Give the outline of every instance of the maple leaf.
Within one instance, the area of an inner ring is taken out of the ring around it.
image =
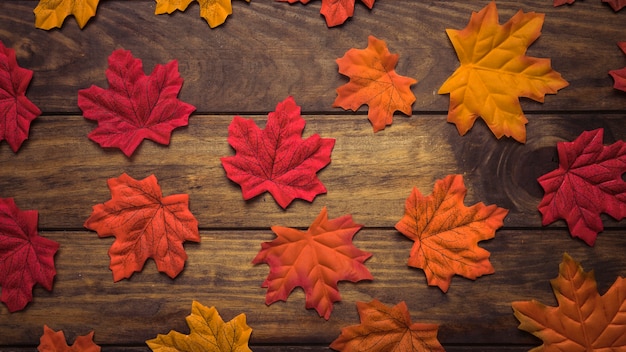
[[[0,40],[0,141],[6,140],[13,152],[17,152],[22,144],[28,137],[29,130],[31,121],[38,117],[41,113],[40,109],[31,102],[25,95],[25,93],[32,77],[34,71],[19,67],[14,50],[6,47]]]
[[[368,48],[362,50],[356,49],[350,49],[343,57],[336,60],[341,74],[350,77],[350,81],[336,90],[338,95],[332,106],[356,111],[363,104],[369,105],[368,117],[373,126],[374,132],[384,129],[386,125],[391,125],[394,112],[398,110],[409,116],[412,114],[412,105],[416,99],[409,86],[418,82],[414,79],[398,75],[395,70],[399,55],[390,53],[384,41],[378,39],[373,36],[368,36]]]
[[[335,140],[330,138],[321,138],[317,133],[306,139],[301,138],[306,122],[300,115],[300,108],[291,96],[278,104],[274,112],[269,113],[266,126],[262,131],[252,119],[246,120],[236,115],[229,127],[228,143],[236,150],[236,156],[221,157],[222,165],[226,172],[227,177],[241,186],[244,199],[248,200],[266,191],[270,192],[280,206],[285,209],[296,197],[310,202],[319,194],[326,193],[326,189],[315,174],[328,164]]]
[[[130,277],[134,271],[141,271],[147,259],[151,257],[155,260],[158,270],[165,273],[172,278],[176,277],[183,269],[187,256],[182,245],[184,241],[200,242],[197,221],[188,208],[188,194],[179,194],[163,197],[155,176],[151,175],[143,180],[138,181],[123,173],[119,178],[110,178],[108,182],[112,199],[102,204],[95,205],[91,215],[84,224],[86,228],[96,231],[99,237],[117,237],[109,251],[111,261],[110,268],[116,281]]]
[[[414,241],[408,262],[408,266],[423,269],[429,285],[439,287],[444,293],[448,290],[452,277],[456,274],[473,280],[480,276],[493,273],[494,269],[489,261],[490,253],[477,245],[479,241],[494,238],[496,230],[503,225],[503,220],[509,211],[494,205],[485,206],[482,202],[467,208],[463,203],[466,191],[461,175],[450,175],[435,182],[433,193],[425,198],[416,187],[406,201],[404,216],[394,227],[405,236]]]
[[[600,216],[601,211],[620,221],[626,215],[626,184],[620,176],[626,172],[626,142],[618,141],[608,147],[603,145],[603,129],[597,129],[592,131],[585,131],[572,142],[557,142],[557,147],[559,159],[559,168],[539,177],[538,181],[544,190],[544,196],[538,207],[543,217],[542,224],[545,226],[559,219],[565,219],[572,236],[583,240],[590,246],[594,245],[598,232],[603,230],[602,220]]]
[[[156,0],[157,3],[155,11],[155,15],[164,14],[170,14],[177,10],[184,12],[191,2],[196,1],[200,4],[200,16],[205,19],[211,28],[214,28],[224,23],[227,17],[232,14],[232,5],[231,0]],[[250,0],[245,1],[250,2]]]
[[[353,16],[356,0],[322,0],[322,4],[320,12],[325,18],[328,27],[334,27],[342,24],[349,18]],[[299,2],[306,5],[311,0],[275,0],[281,2],[287,2],[291,4]],[[373,8],[375,0],[361,0],[370,10]]]
[[[85,118],[98,121],[98,127],[89,133],[88,137],[103,147],[118,147],[129,158],[144,138],[149,139],[161,144],[168,145],[172,130],[178,127],[187,125],[189,116],[195,110],[195,106],[179,101],[177,96],[182,86],[183,81],[178,72],[178,64],[176,60],[171,61],[165,65],[156,65],[150,76],[144,75],[141,60],[133,57],[130,51],[119,49],[114,51],[108,59],[109,65],[106,74],[110,87],[106,90],[96,86],[80,90],[78,96],[78,104]]]
[[[32,300],[32,288],[38,283],[51,292],[55,274],[54,256],[59,247],[58,243],[40,236],[37,231],[38,213],[34,210],[21,211],[17,206],[12,198],[0,198],[0,285],[2,289],[0,300],[6,304],[10,312],[21,310]]]
[[[581,265],[565,253],[562,262],[559,267],[559,276],[550,282],[558,303],[558,307],[547,306],[535,300],[529,301],[517,301],[512,303],[514,314],[520,322],[519,329],[529,332],[541,339],[544,343],[530,351],[566,351],[570,352],[603,351],[623,351],[626,347],[626,329],[623,322],[626,317],[626,281],[619,276],[612,286],[603,296],[599,295],[593,271],[585,273]]]
[[[362,302],[356,302],[361,324],[343,328],[339,337],[331,343],[330,348],[340,351],[404,351],[427,352],[444,352],[443,348],[437,339],[438,324],[412,323],[407,306],[404,301],[390,308],[375,299],[368,303]]]
[[[626,0],[602,0],[603,3],[607,3],[611,6],[613,10],[617,12],[618,11],[625,6],[626,6]],[[560,6],[566,4],[572,4],[576,1],[574,0],[554,0],[553,4],[554,4],[555,7]]]
[[[246,318],[245,314],[240,314],[227,323],[224,322],[217,311],[213,306],[209,308],[193,300],[191,313],[186,319],[191,332],[188,336],[175,331],[171,331],[166,335],[159,334],[156,338],[146,341],[149,347],[154,351],[164,352],[171,351],[179,351],[183,352],[192,351],[239,352],[250,352],[248,343],[252,330],[246,323]]]
[[[327,210],[325,206],[306,232],[296,229],[273,225],[272,230],[278,237],[272,241],[263,243],[260,251],[253,260],[254,264],[267,263],[270,267],[270,272],[262,286],[267,288],[266,303],[268,305],[280,300],[285,302],[293,289],[301,286],[305,292],[306,308],[315,308],[319,315],[329,320],[333,307],[333,303],[341,300],[337,284],[341,280],[356,282],[363,280],[373,280],[372,276],[363,263],[370,257],[371,253],[361,251],[352,244],[352,239],[362,226],[353,222],[351,215],[345,215],[335,219],[328,220]]]
[[[506,24],[500,26],[495,2],[492,2],[478,13],[473,13],[467,27],[462,30],[446,30],[460,61],[460,66],[443,84],[439,90],[439,94],[450,93],[450,102],[447,122],[455,123],[460,135],[466,134],[480,115],[496,137],[509,136],[520,142],[525,143],[526,139],[525,125],[527,121],[522,110],[518,97],[526,97],[542,103],[546,93],[554,94],[569,84],[562,79],[560,74],[551,68],[549,59],[537,58],[525,56],[526,48],[539,37],[544,18],[543,14],[517,12]]]
[[[626,67],[617,70],[613,70],[609,71],[609,73],[612,77],[614,80],[614,88],[619,90],[626,91]],[[618,42],[618,46],[622,51],[622,52],[626,54],[626,42]]]
[[[68,346],[63,332],[61,331],[56,332],[48,327],[47,325],[44,325],[44,333],[40,339],[40,344],[38,347],[38,352],[100,352],[101,348],[93,342],[93,337],[94,333],[93,331],[85,335],[77,337],[72,347]]]
[[[76,21],[81,29],[85,26],[91,17],[95,16],[99,0],[41,0],[34,10],[35,18],[35,26],[41,29],[48,30],[56,27],[61,28],[67,16],[74,15]]]

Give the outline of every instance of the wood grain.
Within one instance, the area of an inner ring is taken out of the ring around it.
[[[58,273],[51,293],[36,286],[33,300],[24,311],[11,313],[0,303],[0,351],[32,351],[39,341],[43,324],[64,331],[69,342],[91,330],[104,351],[147,351],[144,341],[172,329],[188,332],[185,322],[193,299],[217,308],[226,321],[243,312],[253,330],[250,343],[254,351],[326,351],[343,327],[359,323],[355,303],[376,298],[390,305],[406,300],[414,321],[440,324],[439,339],[448,352],[526,351],[542,342],[519,329],[510,305],[512,301],[536,299],[548,305],[557,305],[548,281],[556,276],[563,252],[569,253],[588,270],[594,269],[601,294],[620,276],[626,275],[624,222],[602,216],[605,227],[593,248],[571,238],[562,220],[543,228],[537,206],[544,193],[535,179],[559,166],[555,143],[574,140],[582,131],[604,127],[606,145],[626,138],[626,93],[614,90],[608,71],[626,66],[626,57],[615,44],[625,39],[624,13],[616,13],[600,1],[578,1],[574,5],[554,8],[549,0],[497,1],[501,24],[519,10],[546,13],[542,36],[528,49],[528,56],[546,57],[571,85],[539,103],[521,98],[528,120],[526,145],[507,139],[497,140],[480,120],[463,138],[446,119],[449,97],[436,92],[459,64],[444,29],[464,29],[472,11],[478,11],[490,1],[442,1],[378,0],[371,11],[357,1],[355,16],[340,28],[327,28],[320,12],[321,1],[292,5],[267,0],[233,1],[233,14],[223,26],[210,30],[194,2],[184,13],[154,16],[154,0],[101,0],[97,14],[82,31],[70,16],[61,29],[45,31],[34,28],[34,0],[0,0],[0,41],[16,50],[19,65],[35,71],[27,96],[45,112],[32,123],[30,136],[17,154],[0,142],[0,198],[13,197],[20,208],[38,210],[40,234],[62,244],[55,258]],[[93,206],[111,199],[106,180],[126,173],[137,179],[156,174],[164,194],[188,193],[191,211],[199,221],[203,241],[184,245],[189,256],[185,270],[175,280],[157,272],[152,260],[129,280],[113,283],[107,252],[114,239],[102,239],[82,227]],[[455,276],[447,294],[427,285],[423,272],[406,266],[411,243],[393,228],[404,212],[404,201],[414,186],[427,195],[436,180],[453,173],[463,175],[468,191],[465,204],[495,204],[510,211],[495,239],[480,244],[489,251],[496,273],[472,281]],[[289,95],[294,96],[307,122],[304,137],[314,134],[336,139],[331,163],[317,174],[329,191],[309,203],[298,199],[283,211],[267,193],[245,202],[239,186],[227,179],[219,158],[234,154],[227,142],[227,127],[235,114],[251,119],[263,128],[268,112]],[[145,72],[176,58],[185,81],[179,98],[197,107],[187,127],[175,130],[169,147],[145,141],[130,159],[114,149],[103,149],[86,137],[96,124],[83,118],[77,104],[77,92],[92,85],[106,87],[107,56],[116,48],[125,48],[143,60]],[[372,282],[340,283],[341,299],[328,322],[304,307],[304,293],[298,289],[286,301],[265,306],[265,289],[260,287],[270,268],[250,263],[264,241],[274,239],[270,225],[306,228],[325,205],[331,218],[349,214],[366,227],[355,236],[355,246],[374,254],[366,263],[375,278]],[[355,113],[332,108],[336,88],[348,80],[337,72],[335,60],[351,48],[365,48],[369,34],[386,41],[391,51],[400,55],[397,72],[420,80],[412,89],[417,98],[412,117],[395,115],[393,125],[374,135],[364,107]]]
[[[337,72],[336,60],[351,48],[365,48],[368,35],[374,35],[386,41],[391,51],[400,55],[397,72],[421,81],[412,87],[417,99],[413,107],[415,111],[445,111],[448,107],[448,96],[435,93],[458,65],[456,55],[445,33],[446,28],[461,29],[466,26],[472,11],[478,11],[490,1],[439,1],[379,0],[371,12],[358,3],[354,18],[340,28],[327,28],[319,12],[320,1],[305,6],[269,1],[233,1],[233,14],[223,26],[211,30],[200,16],[197,4],[191,5],[186,12],[154,16],[155,1],[101,1],[96,15],[82,31],[70,16],[60,30],[45,31],[35,28],[33,10],[37,1],[0,1],[0,40],[17,50],[19,64],[36,72],[28,94],[43,111],[77,113],[77,91],[93,84],[104,87],[107,58],[114,49],[125,48],[143,60],[147,74],[157,64],[177,59],[185,82],[180,98],[197,107],[199,112],[253,113],[271,111],[277,102],[292,94],[307,112],[338,112],[331,105],[335,98],[335,89],[347,80]],[[571,84],[556,95],[547,97],[544,104],[522,98],[525,111],[584,110],[617,110],[626,108],[625,94],[613,90],[609,70],[625,67],[626,59],[615,43],[623,39],[623,19],[599,1],[554,8],[551,1],[497,1],[502,24],[519,10],[540,12],[546,15],[542,35],[528,50],[528,55],[551,58],[553,67]]]
[[[518,330],[510,305],[511,301],[536,299],[548,305],[557,305],[548,281],[557,276],[562,254],[567,251],[588,270],[595,268],[600,292],[604,293],[617,277],[626,270],[622,252],[614,249],[626,246],[626,238],[621,231],[607,231],[593,248],[571,240],[565,230],[500,230],[494,239],[480,244],[489,251],[496,273],[473,281],[458,277],[453,278],[449,291],[445,294],[435,287],[427,287],[422,270],[409,268],[406,264],[411,242],[392,229],[363,229],[355,236],[355,246],[374,255],[365,263],[374,277],[373,282],[339,283],[342,301],[336,304],[330,320],[321,319],[314,310],[304,310],[304,293],[299,289],[295,290],[286,301],[266,306],[264,302],[265,289],[260,287],[270,269],[265,265],[253,265],[251,261],[260,249],[260,243],[275,238],[271,231],[203,231],[200,244],[185,244],[189,257],[184,271],[174,280],[158,272],[150,260],[142,272],[134,274],[130,279],[113,283],[107,251],[114,239],[99,239],[94,232],[45,232],[41,234],[62,244],[55,260],[58,272],[52,293],[38,287],[34,291],[35,300],[24,310],[9,315],[3,305],[0,315],[3,333],[0,337],[0,345],[33,343],[40,336],[43,323],[66,332],[68,339],[95,329],[97,343],[133,346],[168,330],[188,331],[184,318],[189,314],[192,300],[216,307],[226,321],[243,312],[253,330],[250,344],[328,344],[338,336],[342,327],[359,323],[355,303],[376,298],[387,304],[407,303],[413,320],[440,324],[439,340],[444,344],[532,344],[537,341],[530,335]]]

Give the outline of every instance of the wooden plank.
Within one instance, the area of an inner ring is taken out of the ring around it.
[[[416,111],[447,111],[449,97],[435,92],[458,65],[458,59],[445,33],[445,28],[460,29],[465,27],[472,11],[478,11],[490,1],[446,1],[379,0],[371,12],[358,3],[354,18],[340,28],[328,29],[319,13],[319,1],[305,6],[267,1],[233,1],[233,14],[223,26],[212,29],[199,16],[199,8],[194,2],[185,13],[154,16],[154,1],[102,1],[98,7],[97,14],[82,31],[70,16],[61,30],[46,31],[35,28],[33,10],[37,1],[0,1],[0,41],[16,49],[20,65],[36,71],[28,96],[45,112],[78,113],[77,91],[90,85],[107,86],[104,74],[109,54],[117,48],[125,48],[144,61],[144,68],[149,73],[156,64],[178,59],[185,82],[180,97],[198,108],[199,112],[249,113],[271,111],[277,102],[292,94],[307,112],[342,112],[331,106],[336,96],[335,89],[348,80],[337,72],[335,60],[351,48],[365,48],[369,34],[386,40],[391,51],[400,54],[397,72],[421,81],[412,88],[418,99],[412,108]],[[599,1],[554,8],[549,0],[529,0],[522,4],[518,1],[498,1],[501,23],[505,22],[518,10],[546,13],[542,36],[529,48],[528,55],[551,58],[552,65],[572,84],[555,95],[547,97],[544,104],[522,98],[525,111],[584,110],[618,110],[626,108],[624,94],[613,89],[608,70],[623,68],[626,62],[616,43],[623,40],[623,19]]]
[[[227,131],[232,115],[192,116],[189,126],[174,131],[171,144],[165,147],[146,140],[131,158],[127,158],[118,150],[101,148],[86,137],[95,124],[78,116],[45,116],[33,122],[30,138],[16,155],[3,143],[0,147],[0,197],[14,197],[20,208],[39,210],[41,229],[81,229],[93,206],[111,199],[106,180],[126,173],[140,180],[154,172],[165,194],[186,193],[190,195],[190,207],[203,228],[265,228],[277,224],[296,227],[307,227],[324,205],[329,207],[331,217],[351,212],[357,221],[369,227],[393,227],[404,212],[404,203],[413,186],[430,195],[434,181],[452,173],[462,174],[468,189],[466,204],[470,205],[480,201],[510,209],[504,225],[511,227],[540,227],[541,219],[537,206],[544,192],[536,181],[537,177],[558,167],[556,142],[573,140],[584,130],[605,128],[605,144],[626,138],[626,126],[621,115],[533,115],[528,126],[528,142],[524,145],[511,140],[497,140],[483,123],[479,123],[464,137],[459,136],[454,126],[446,122],[444,116],[417,116],[410,118],[397,117],[393,125],[374,135],[365,116],[332,116],[304,115],[307,122],[305,137],[317,132],[323,137],[336,139],[331,164],[317,174],[329,191],[311,203],[298,199],[284,211],[268,193],[247,201],[243,200],[239,186],[227,179],[219,158],[235,154],[227,142]],[[264,126],[266,116],[252,116],[259,126]],[[608,217],[605,221],[607,227],[620,226]],[[553,226],[564,226],[564,222],[558,222]]]
[[[588,271],[595,269],[599,292],[603,294],[619,275],[626,273],[626,265],[618,248],[624,248],[626,241],[623,231],[607,231],[593,248],[571,239],[564,230],[529,231],[499,231],[493,240],[481,242],[481,246],[489,251],[496,273],[471,281],[458,276],[453,278],[449,291],[443,294],[437,287],[427,287],[422,270],[409,268],[406,264],[411,242],[391,229],[363,230],[357,233],[354,242],[357,247],[374,254],[366,263],[374,278],[373,282],[339,283],[342,301],[334,305],[334,311],[327,322],[314,311],[304,309],[304,293],[298,288],[284,301],[265,306],[265,290],[260,286],[269,272],[268,266],[250,264],[263,242],[275,238],[271,231],[203,231],[201,243],[184,245],[189,257],[184,270],[175,280],[158,273],[152,261],[148,262],[141,273],[136,273],[128,280],[113,283],[107,251],[114,239],[101,239],[91,232],[42,232],[43,236],[59,242],[61,246],[55,258],[57,273],[52,293],[36,286],[33,300],[24,311],[9,313],[3,304],[0,308],[0,345],[37,345],[44,323],[57,330],[63,329],[69,341],[94,329],[97,343],[132,347],[169,330],[188,331],[184,318],[190,313],[192,299],[217,308],[223,319],[229,320],[241,313],[246,313],[248,325],[253,328],[251,344],[262,345],[284,344],[313,345],[327,345],[339,335],[342,327],[359,323],[355,302],[377,299],[390,306],[405,300],[414,321],[440,324],[439,339],[444,345],[464,346],[471,341],[472,345],[539,345],[533,336],[517,329],[517,323],[510,305],[512,301],[536,299],[547,305],[557,305],[548,281],[557,276],[562,254],[566,251]]]

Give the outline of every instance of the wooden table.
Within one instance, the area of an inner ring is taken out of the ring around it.
[[[45,325],[64,331],[69,342],[94,329],[96,342],[105,350],[148,351],[145,341],[174,329],[187,334],[186,318],[193,300],[216,307],[226,321],[244,312],[253,331],[249,344],[254,351],[322,351],[339,335],[342,327],[359,323],[355,302],[377,299],[390,306],[405,300],[415,322],[440,323],[439,339],[447,351],[525,351],[542,342],[520,329],[511,309],[511,301],[536,299],[548,305],[557,305],[548,281],[556,276],[564,251],[595,273],[601,294],[626,270],[624,223],[603,216],[605,227],[593,248],[571,237],[563,220],[543,228],[537,206],[544,193],[535,179],[558,167],[557,142],[574,140],[583,131],[604,127],[606,145],[626,138],[626,93],[614,89],[608,71],[626,66],[626,57],[615,44],[626,39],[626,10],[616,13],[600,0],[577,1],[573,6],[553,7],[551,0],[497,1],[501,24],[519,10],[546,13],[542,36],[528,49],[529,56],[546,57],[571,85],[539,103],[521,98],[528,120],[526,145],[507,138],[497,140],[481,120],[463,138],[446,119],[449,96],[436,94],[442,83],[458,66],[458,60],[444,29],[464,29],[472,12],[482,9],[489,1],[438,1],[378,0],[371,11],[358,1],[354,17],[339,28],[328,28],[319,13],[321,1],[302,6],[265,0],[233,1],[233,15],[221,26],[210,30],[194,2],[184,13],[154,16],[155,1],[102,0],[95,16],[82,31],[70,16],[60,30],[43,31],[34,27],[35,0],[0,1],[0,41],[16,50],[19,65],[35,72],[27,95],[44,113],[32,123],[29,140],[14,154],[4,141],[0,146],[0,198],[14,198],[19,208],[39,211],[39,234],[61,244],[55,259],[57,274],[51,293],[36,285],[33,301],[22,311],[11,313],[0,303],[0,351],[35,349]],[[189,193],[191,210],[199,222],[201,242],[184,244],[189,257],[183,272],[174,280],[157,271],[152,260],[130,279],[113,283],[107,252],[114,238],[102,239],[82,226],[93,206],[111,199],[106,180],[126,173],[139,180],[155,173],[164,194]],[[480,243],[490,252],[495,273],[472,281],[456,275],[447,294],[427,285],[423,271],[406,266],[411,242],[393,228],[404,212],[404,202],[414,186],[429,195],[436,180],[450,174],[462,174],[468,190],[465,205],[482,202],[510,209],[495,239]],[[235,115],[252,118],[262,127],[270,111],[288,96],[294,96],[306,121],[305,137],[315,133],[336,140],[330,165],[317,174],[329,191],[309,203],[299,199],[283,211],[268,193],[245,202],[239,186],[227,179],[219,158],[235,154],[227,142],[227,127]],[[179,98],[197,107],[186,127],[175,129],[169,147],[145,140],[130,159],[116,149],[103,149],[86,137],[96,124],[83,118],[77,103],[77,92],[94,84],[106,88],[107,57],[118,47],[129,50],[143,61],[146,74],[156,66],[177,58],[184,83]],[[265,306],[265,289],[260,287],[270,267],[251,263],[262,242],[273,240],[272,224],[306,229],[325,205],[331,218],[349,214],[365,227],[355,236],[354,245],[374,255],[365,263],[375,278],[372,282],[339,283],[342,298],[327,321],[304,307],[304,293],[297,288],[286,301]],[[412,89],[417,98],[410,118],[397,113],[392,126],[373,134],[365,106],[357,114],[332,107],[337,88],[348,80],[337,72],[336,60],[351,48],[365,48],[369,34],[386,41],[392,53],[401,54],[396,72],[420,80]]]

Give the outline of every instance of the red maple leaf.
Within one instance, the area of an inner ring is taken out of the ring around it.
[[[101,348],[93,342],[94,331],[92,331],[86,335],[78,336],[72,346],[68,346],[63,331],[55,331],[51,329],[46,325],[44,325],[44,333],[40,338],[40,343],[38,347],[38,352],[100,352]]]
[[[58,243],[40,236],[37,231],[38,213],[34,210],[21,211],[17,206],[12,198],[0,199],[0,285],[2,289],[2,294],[0,298],[7,306],[10,312],[21,310],[32,300],[32,288],[38,283],[48,290],[52,290],[53,282],[56,271],[54,263],[54,256],[59,247]]]
[[[372,255],[360,250],[352,244],[352,239],[362,226],[353,222],[351,215],[346,215],[329,221],[325,206],[306,232],[297,229],[278,226],[273,226],[272,230],[278,237],[272,241],[263,243],[261,250],[253,260],[254,264],[265,263],[270,266],[270,272],[261,287],[267,287],[266,301],[268,305],[280,300],[285,302],[293,289],[300,286],[304,289],[306,300],[306,308],[315,308],[319,315],[329,320],[333,307],[333,303],[341,300],[337,285],[338,281],[343,280],[354,282],[365,280],[373,280],[372,276],[363,263]]]
[[[21,145],[28,137],[30,125],[31,121],[41,114],[40,109],[31,102],[25,95],[25,93],[32,77],[33,71],[19,67],[17,62],[15,53],[13,49],[6,48],[0,40],[0,141],[6,140],[13,152],[17,152]]]
[[[109,251],[111,261],[110,265],[115,281],[130,277],[136,271],[141,271],[148,258],[154,258],[158,270],[165,273],[173,279],[183,270],[187,257],[182,244],[186,240],[200,243],[197,221],[188,208],[188,194],[178,194],[164,197],[154,175],[138,181],[123,173],[119,178],[110,178],[108,182],[112,199],[102,204],[95,205],[91,215],[84,224],[86,228],[96,231],[99,237],[116,236],[115,240]]]
[[[613,70],[609,71],[609,74],[613,77],[614,81],[614,88],[619,90],[626,91],[626,67],[625,67],[621,69]],[[626,54],[626,42],[618,42],[618,46],[622,51],[622,52]]]
[[[196,108],[177,99],[183,81],[178,72],[178,64],[176,60],[171,61],[165,65],[156,65],[149,77],[144,74],[141,60],[133,57],[131,52],[119,49],[113,52],[108,60],[109,66],[106,72],[109,88],[105,89],[95,86],[79,91],[78,104],[85,118],[98,121],[98,127],[89,133],[88,137],[103,147],[117,147],[127,156],[131,156],[143,139],[149,139],[161,144],[168,145],[171,134],[175,128],[187,125],[189,116]]]
[[[322,4],[320,12],[325,18],[328,27],[338,26],[344,23],[348,18],[353,16],[355,4],[356,0],[322,0]],[[292,4],[299,2],[306,5],[311,0],[276,0],[280,2],[287,2]],[[373,8],[375,0],[361,0],[369,9]]]
[[[389,307],[375,299],[369,303],[357,302],[357,307],[362,324],[342,328],[341,335],[331,343],[330,348],[340,351],[403,351],[426,352],[444,352],[443,348],[437,339],[438,324],[412,323],[409,311],[404,301],[393,307]]]
[[[603,231],[603,226],[600,213],[604,212],[619,221],[626,216],[626,184],[621,177],[626,171],[626,143],[618,141],[609,146],[603,146],[603,128],[591,131],[584,131],[574,142],[561,142],[557,144],[559,160],[559,168],[539,177],[538,181],[544,189],[545,194],[538,207],[543,217],[542,224],[545,226],[559,219],[565,220],[573,237],[581,238],[590,246],[594,245],[598,232]]]
[[[350,49],[343,57],[336,60],[340,73],[349,77],[350,81],[337,89],[337,97],[332,106],[356,111],[361,105],[365,104],[369,105],[368,117],[373,126],[374,132],[380,131],[392,123],[394,111],[401,111],[409,117],[412,113],[412,105],[416,99],[410,88],[417,80],[397,74],[395,70],[399,55],[390,53],[384,41],[369,35],[367,49]]]
[[[603,3],[608,3],[612,8],[616,12],[626,6],[626,0],[602,0]],[[577,0],[554,0],[553,3],[554,7],[560,6],[566,4],[572,4]]]
[[[248,200],[266,191],[270,192],[280,206],[284,209],[297,197],[311,202],[318,194],[326,193],[326,188],[317,177],[316,173],[328,164],[335,140],[330,138],[321,138],[317,133],[306,139],[301,138],[306,122],[300,115],[300,108],[291,96],[278,104],[274,112],[269,113],[266,126],[262,131],[252,119],[246,120],[236,115],[229,127],[228,143],[236,150],[236,155],[220,158],[227,177],[241,186],[244,199]]]

